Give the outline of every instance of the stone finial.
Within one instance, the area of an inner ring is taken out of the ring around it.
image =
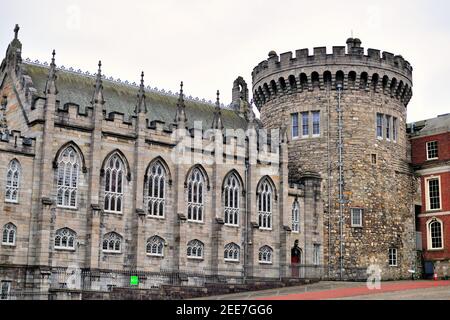
[[[144,77],[144,73],[142,70],[141,76],[141,80],[139,90],[137,96],[137,102],[136,111],[135,109],[136,114],[143,113],[147,113],[147,109],[145,99],[146,99],[145,92]]]
[[[48,94],[52,94],[56,95],[58,92],[56,85],[57,76],[56,74],[56,70],[55,57],[56,53],[54,49],[52,52],[52,57],[49,72],[48,78],[46,83],[45,92],[43,92],[47,95]]]
[[[182,81],[180,85],[180,89],[179,98],[177,104],[177,109],[175,118],[175,122],[178,124],[182,124],[182,125],[186,126],[187,119],[185,111],[185,105],[183,89],[183,87],[184,85]]]
[[[212,129],[224,130],[222,129],[224,128],[221,116],[220,94],[220,93],[219,89],[218,91],[217,89],[217,95],[216,104],[214,112],[214,116],[212,125]]]
[[[94,86],[95,88],[93,100],[94,105],[95,104],[104,104],[105,102],[103,94],[103,88],[102,75],[102,71],[101,66],[102,68],[102,63],[103,62],[99,61],[98,66],[98,71],[96,77],[96,82]]]
[[[20,26],[17,24],[16,23],[14,30],[15,37],[13,38],[16,40],[18,40],[18,34],[20,30]]]

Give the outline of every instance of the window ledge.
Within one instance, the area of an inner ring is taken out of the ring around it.
[[[262,231],[273,231],[273,229],[271,228],[267,228],[259,227],[259,230]]]
[[[274,263],[272,262],[267,262],[259,261],[259,264],[266,265],[271,265]]]
[[[3,246],[11,248],[16,247],[16,244],[15,243],[13,244],[6,243],[2,243],[2,247]]]
[[[65,210],[70,211],[77,211],[80,209],[77,207],[71,207],[61,206],[57,206],[57,209]]]
[[[188,218],[188,222],[191,223],[203,225],[206,223],[204,221],[200,221],[190,220]]]
[[[225,259],[223,260],[227,263],[239,264],[241,262],[239,260]]]
[[[439,160],[439,158],[427,158],[426,162],[427,161],[432,161]]]
[[[202,257],[187,257],[188,260],[200,261],[204,261],[204,258]]]
[[[240,226],[239,225],[229,224],[225,224],[226,228],[227,227],[238,229]]]
[[[103,253],[107,254],[116,255],[120,255],[123,253],[118,251],[113,251],[103,250]]]
[[[146,253],[147,256],[153,258],[158,258],[163,259],[164,257],[164,255],[160,255],[154,254]]]
[[[55,250],[58,251],[70,252],[74,252],[77,250],[74,248],[67,248],[59,247],[55,247]]]
[[[19,205],[19,201],[7,200],[5,200],[5,202],[6,204]]]
[[[165,216],[156,216],[147,214],[147,218],[152,219],[161,220],[165,220]]]
[[[444,251],[444,247],[440,248],[429,248],[426,250],[435,252]]]

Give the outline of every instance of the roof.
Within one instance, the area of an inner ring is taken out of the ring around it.
[[[60,102],[60,109],[67,104],[74,104],[79,106],[81,114],[85,112],[86,108],[90,106],[94,92],[95,77],[66,70],[58,69],[57,72],[58,77],[56,83],[58,90],[57,100]],[[105,106],[107,114],[114,112],[124,114],[124,119],[129,119],[136,114],[134,112],[136,106],[139,87],[124,83],[120,83],[106,79],[103,79]],[[168,125],[174,123],[176,112],[177,96],[160,92],[153,90],[147,90],[146,94],[147,116],[149,122],[157,120],[164,122]],[[189,128],[194,128],[194,121],[202,121],[203,129],[209,129],[212,125],[214,114],[214,105],[201,101],[195,101],[188,99],[185,102]],[[44,98],[44,91],[49,71],[47,66],[25,63],[23,64],[24,72],[30,76],[37,91],[38,95]],[[222,119],[225,128],[236,129],[247,129],[247,121],[234,110],[222,108]]]
[[[444,114],[446,115],[441,115],[435,118],[420,121],[412,123],[407,126],[411,128],[411,132],[416,136],[426,136],[438,134],[448,132],[450,132],[450,114]]]

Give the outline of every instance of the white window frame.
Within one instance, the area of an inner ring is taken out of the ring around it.
[[[8,223],[4,225],[2,229],[2,245],[4,246],[8,246],[12,247],[16,246],[17,231],[17,227],[12,223]],[[9,242],[11,232],[12,234],[13,232],[13,243]],[[4,237],[6,231],[7,240],[5,243],[4,238]]]
[[[376,113],[376,133],[377,139],[382,140],[384,137],[384,115],[381,113]],[[381,119],[381,136],[379,135],[378,128],[380,127],[379,124],[379,119]]]
[[[147,179],[146,186],[144,193],[144,197],[146,212],[149,218],[161,219],[165,219],[166,192],[167,187],[166,186],[167,177],[166,171],[164,167],[160,161],[157,161],[151,165]],[[155,203],[157,206],[157,211],[155,214]],[[162,215],[159,214],[162,205]],[[161,195],[161,180],[162,184],[162,198]]]
[[[258,262],[261,264],[273,264],[273,250],[270,246],[264,245],[266,246],[261,247],[258,252]]]
[[[58,159],[57,180],[57,197],[56,202],[58,208],[77,209],[78,205],[78,190],[79,186],[80,164],[80,157],[76,149],[72,146],[68,146],[61,152]],[[73,152],[74,158],[74,162],[70,161],[70,154],[69,156],[69,160],[65,159],[66,155],[66,152]],[[69,194],[68,203],[69,204],[65,203],[65,199],[64,195],[67,191]],[[70,165],[70,172],[65,172],[66,165]],[[70,205],[72,197],[74,197],[74,205]],[[68,179],[69,181],[69,185],[65,184]],[[60,197],[60,192],[62,192],[62,196]]]
[[[387,141],[391,141],[392,135],[392,117],[389,115],[385,115],[385,133],[386,139]]]
[[[15,159],[14,159],[9,162],[7,169],[5,195],[5,202],[10,203],[15,203],[15,204],[19,203],[19,196],[21,177],[22,173],[21,166],[19,161]],[[8,176],[11,171],[11,180],[9,183],[8,179]],[[12,167],[13,163],[14,165],[15,163],[16,167],[14,170]],[[14,178],[15,173],[17,173],[17,178]],[[7,194],[9,190],[10,195],[9,198]],[[15,198],[14,199],[13,194],[15,194]]]
[[[148,256],[159,257],[164,257],[164,253],[165,241],[164,239],[160,237],[155,235],[147,239],[146,248],[146,253]],[[155,247],[156,245],[156,253],[152,251]],[[160,247],[161,248],[161,252],[159,252]]]
[[[123,237],[119,234],[115,232],[109,232],[103,236],[102,243],[102,250],[104,253],[111,254],[121,254],[122,252],[123,241]],[[114,242],[114,249],[109,249],[109,244],[112,242],[110,241]],[[117,241],[119,241],[119,250],[115,249]],[[106,240],[107,242],[107,249],[104,249],[104,246]]]
[[[298,201],[299,200],[295,200],[292,207],[292,232],[295,233],[300,233],[300,205]]]
[[[438,160],[439,158],[439,144],[437,140],[433,140],[435,141],[430,141],[426,142],[426,151],[427,161]],[[436,152],[438,156],[433,158],[430,158],[429,155],[429,146],[431,143],[435,143],[436,145]]]
[[[309,112],[302,112],[300,113],[301,117],[301,138],[309,138],[310,136],[310,116]],[[306,116],[307,120],[306,122],[307,134],[304,134],[304,129],[305,125],[304,124],[304,116]]]
[[[397,142],[398,138],[398,128],[399,130],[398,123],[398,118],[396,117],[392,117],[392,130],[393,130],[392,134],[392,138],[394,142]]]
[[[351,213],[351,227],[354,228],[362,228],[363,226],[363,215],[364,209],[362,208],[352,208],[350,209]],[[360,217],[360,222],[359,224],[355,224],[354,222],[354,218],[357,211]]]
[[[274,197],[274,191],[271,185],[268,180],[264,180],[259,187],[257,207],[258,205],[258,222],[260,230],[264,230],[271,231],[273,228],[273,213],[274,203],[273,205]],[[265,204],[266,210],[263,209]]]
[[[62,229],[58,229],[55,233],[55,236],[53,241],[55,250],[68,251],[74,251],[76,250],[77,240],[77,236],[76,232],[68,228],[60,228]],[[66,237],[67,239],[67,246],[57,245],[56,244],[56,239],[58,236],[61,237],[60,243],[62,243],[62,237]],[[73,239],[73,246],[69,246],[69,240],[71,236]]]
[[[226,177],[226,179],[223,193],[224,209],[224,217],[225,225],[233,227],[239,227],[240,223],[240,196],[241,188],[239,180],[234,173]]]
[[[313,138],[320,137],[321,135],[321,112],[319,111],[312,111],[311,114],[311,121],[312,123],[311,128],[312,128],[311,133]],[[318,133],[314,133],[314,115],[317,114],[318,114],[318,128],[319,132]]]
[[[115,153],[109,157],[104,170],[105,175],[104,178],[104,212],[108,213],[119,214],[123,214],[124,204],[124,179],[126,179],[126,174],[125,163],[121,156],[117,153]],[[112,178],[114,171],[116,175],[115,191],[112,191],[113,184],[112,182]],[[118,199],[120,199],[120,211],[117,207]],[[111,210],[111,205],[114,201],[115,210]],[[105,205],[108,196],[108,210]],[[114,161],[113,167],[110,166],[110,163],[113,159]],[[119,168],[116,167],[116,161],[119,161]],[[109,176],[109,183],[107,187],[108,174]],[[120,185],[118,179],[120,174],[120,178],[121,176]],[[117,190],[120,186],[120,192]]]
[[[426,225],[427,229],[427,246],[428,250],[432,251],[436,251],[443,250],[445,247],[444,239],[445,241],[444,233],[443,224],[442,220],[438,219],[434,217],[434,218],[431,219],[427,221]],[[437,222],[440,224],[441,247],[439,247],[433,248],[432,238],[431,225],[431,224]]]
[[[297,113],[292,113],[291,116],[291,133],[292,139],[298,139],[300,136],[299,115],[298,111]],[[297,120],[297,127],[296,125],[297,130],[297,134],[294,134],[294,118],[298,119]]]
[[[398,265],[398,249],[396,248],[389,248],[388,257],[388,263],[390,267],[397,267]]]
[[[187,184],[187,218],[188,222],[194,223],[198,223],[203,224],[205,220],[205,194],[206,196],[205,187],[205,183],[206,179],[203,173],[200,169],[196,167],[192,171],[189,176]],[[201,213],[201,219],[198,220],[199,212]],[[194,220],[194,212],[196,215]],[[196,187],[197,192],[194,191]],[[199,177],[199,179],[196,178]]]
[[[431,212],[438,211],[442,210],[442,194],[441,181],[441,177],[439,176],[431,176],[426,178],[425,179],[425,191],[426,203],[426,207],[427,211]],[[429,192],[430,192],[429,187],[429,182],[432,180],[438,180],[439,194],[439,208],[431,209],[430,195]]]
[[[195,239],[190,241],[189,241],[187,245],[186,255],[188,259],[195,260],[204,260],[205,252],[205,247],[204,243],[199,240]],[[197,254],[199,249],[201,249],[201,255]],[[193,254],[194,248],[196,253],[194,256]]]
[[[224,249],[224,261],[227,262],[239,262],[240,260],[240,246],[235,243],[230,243],[226,245]],[[236,259],[235,254],[237,254],[237,258]]]
[[[10,300],[11,290],[11,283],[13,282],[6,280],[2,280],[0,283],[0,300]],[[6,293],[4,293],[4,285],[6,288]],[[4,295],[6,296],[4,299]]]
[[[314,244],[313,247],[313,265],[317,266],[320,265],[320,257],[321,245],[319,244]]]

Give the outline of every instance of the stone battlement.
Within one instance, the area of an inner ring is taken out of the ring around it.
[[[269,52],[269,59],[262,62],[255,68],[252,74],[253,78],[253,90],[255,103],[259,109],[267,102],[284,95],[298,92],[329,89],[335,91],[339,83],[343,90],[355,90],[372,91],[385,94],[400,100],[406,107],[412,96],[412,65],[401,56],[373,49],[368,49],[368,55],[364,55],[364,48],[360,47],[360,40],[349,38],[347,52],[345,47],[333,47],[333,54],[327,54],[326,47],[314,48],[314,55],[310,56],[308,49],[297,50],[295,59],[291,51],[280,55],[273,51]]]
[[[34,138],[24,137],[20,131],[13,130],[4,134],[0,134],[0,148],[4,151],[26,154],[34,154],[35,150],[35,144],[36,142]]]
[[[368,49],[366,56],[364,53],[364,48],[360,46],[360,41],[357,39],[347,39],[347,53],[345,46],[333,46],[331,54],[327,54],[327,47],[317,47],[313,49],[313,55],[309,55],[309,49],[301,49],[295,51],[295,58],[293,52],[287,52],[280,55],[273,51],[269,52],[269,58],[261,62],[254,69],[252,74],[254,83],[269,75],[274,72],[278,72],[281,70],[312,66],[317,65],[341,65],[339,64],[348,65],[363,66],[364,65],[393,70],[411,80],[413,69],[409,62],[400,55],[395,55],[389,52],[373,49]]]

